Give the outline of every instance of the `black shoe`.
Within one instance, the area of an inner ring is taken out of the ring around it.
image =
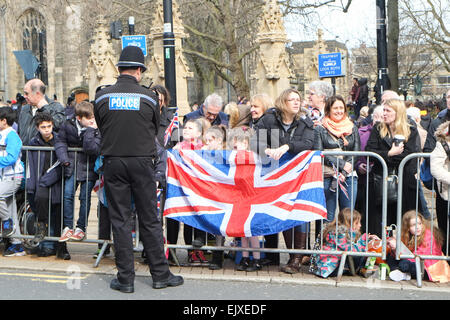
[[[40,257],[46,257],[56,255],[56,250],[54,249],[43,247],[45,248],[41,248],[37,253],[37,256]]]
[[[117,278],[116,278],[112,280],[110,284],[110,288],[114,290],[117,290],[124,293],[133,293],[134,291],[134,285],[132,284],[129,285],[121,284]]]
[[[243,258],[241,258],[241,260],[239,264],[236,268],[237,271],[246,271],[249,266],[250,262],[250,259],[247,257]]]
[[[71,257],[67,249],[67,247],[66,242],[58,242],[56,252],[56,256],[58,259],[69,260],[71,259]]]
[[[205,242],[204,243],[204,239],[200,238],[197,238],[192,241],[192,246],[196,248],[200,248],[200,247],[204,246]]]
[[[253,259],[255,260],[250,260],[249,266],[246,269],[247,272],[251,272],[259,270],[263,269],[262,268],[262,266],[260,262],[260,259]]]
[[[44,239],[47,234],[47,225],[43,222],[36,222],[36,230],[34,240],[36,242],[40,242]]]
[[[180,276],[176,276],[171,273],[168,279],[167,280],[159,281],[153,281],[152,287],[155,289],[160,289],[165,288],[169,286],[173,287],[176,286],[182,285],[184,282],[183,278]]]

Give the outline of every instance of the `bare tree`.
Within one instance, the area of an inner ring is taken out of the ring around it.
[[[423,41],[432,49],[442,62],[446,70],[450,72],[450,30],[448,27],[448,22],[450,18],[449,5],[448,0],[423,0],[411,2],[406,0],[401,0],[402,6],[407,17],[413,22],[416,27],[423,35]]]

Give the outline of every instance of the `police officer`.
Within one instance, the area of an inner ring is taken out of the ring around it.
[[[159,115],[158,98],[155,93],[146,88],[139,85],[143,73],[146,69],[144,62],[144,56],[140,48],[133,46],[129,46],[123,49],[118,63],[119,75],[116,84],[102,89],[97,92],[95,98],[95,118],[102,137],[101,153],[104,157],[104,172],[105,188],[114,239],[115,258],[118,271],[117,278],[111,281],[110,288],[129,293],[134,292],[134,258],[132,238],[132,230],[133,222],[131,209],[133,200],[137,210],[140,235],[148,261],[153,282],[153,288],[157,289],[169,286],[177,286],[183,284],[183,277],[171,274],[164,252],[162,228],[157,216],[156,184],[154,174],[154,163],[156,154],[155,139],[159,126]]]

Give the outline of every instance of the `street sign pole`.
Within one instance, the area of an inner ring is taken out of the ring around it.
[[[177,107],[176,86],[176,80],[175,57],[175,37],[173,31],[172,3],[172,0],[163,0],[164,24],[163,42],[164,58],[165,87],[170,92],[171,100],[170,107]]]

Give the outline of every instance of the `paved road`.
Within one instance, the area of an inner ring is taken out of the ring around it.
[[[179,287],[157,290],[151,289],[151,279],[147,277],[136,277],[134,294],[124,294],[109,289],[109,284],[113,276],[97,274],[84,274],[75,269],[70,270],[66,273],[25,271],[2,269],[0,273],[0,287],[2,292],[8,292],[8,295],[2,295],[1,299],[26,300],[34,299],[45,300],[135,300],[183,300],[188,305],[199,300],[258,300],[262,301],[277,300],[417,300],[450,300],[450,294],[420,290],[409,290],[357,288],[347,287],[343,288],[324,285],[311,286],[307,285],[261,283],[253,282],[194,280],[186,280],[184,285]]]

